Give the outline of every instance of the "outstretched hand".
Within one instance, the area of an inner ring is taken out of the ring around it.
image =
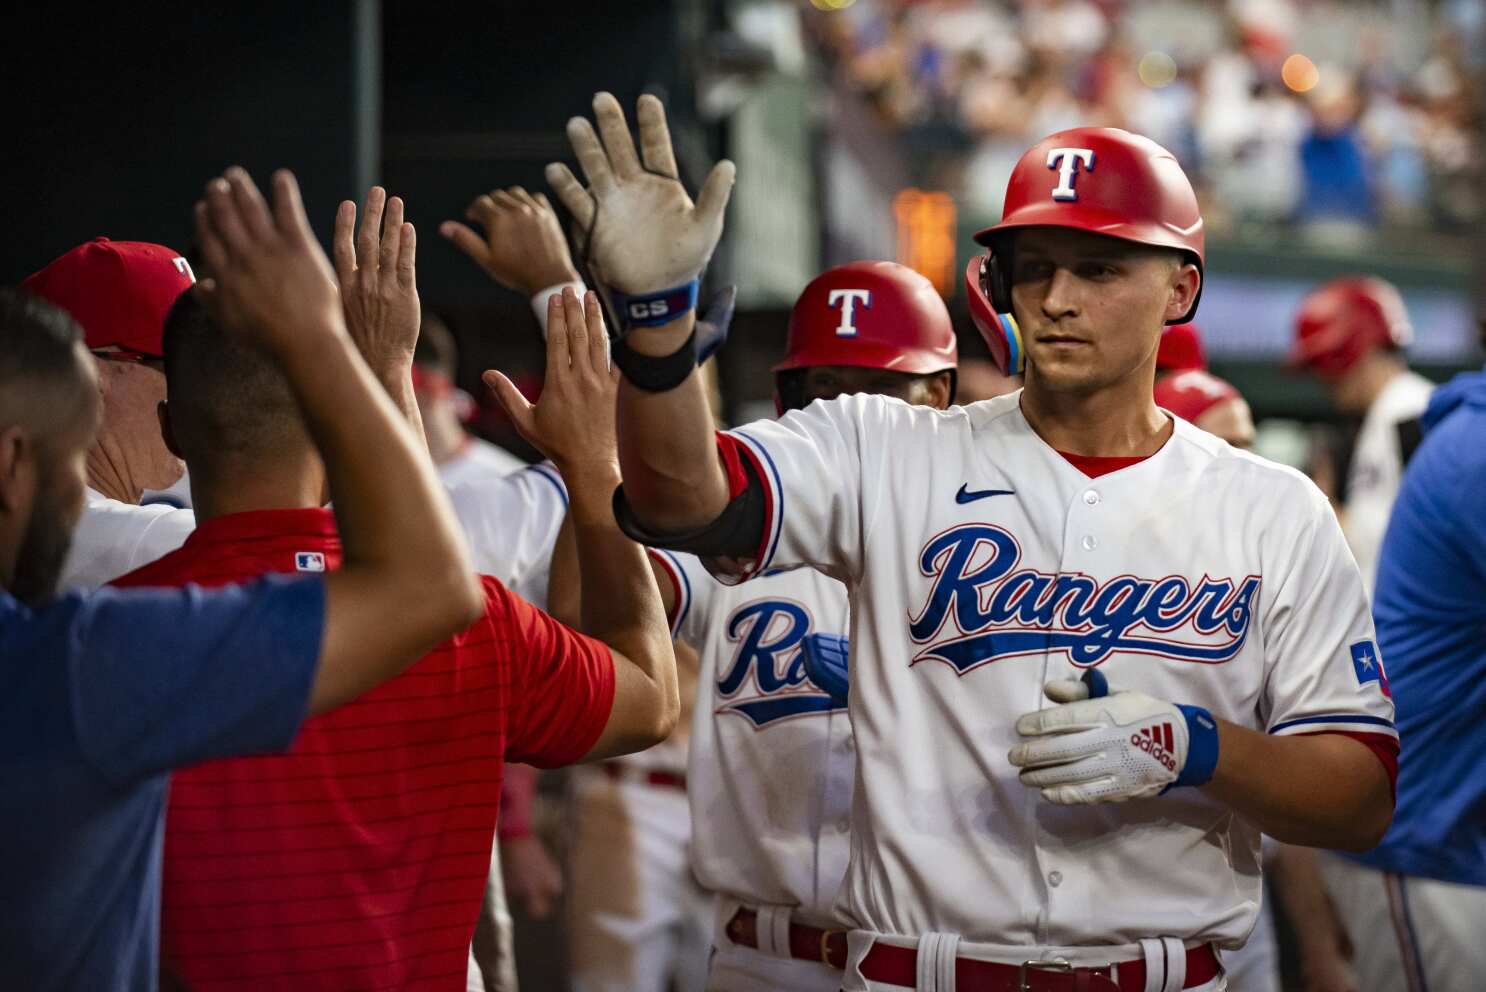
[[[536,405],[527,401],[507,376],[494,370],[484,372],[484,378],[523,437],[551,460],[572,486],[575,474],[602,472],[618,476],[615,419],[618,373],[609,363],[607,334],[598,297],[590,290],[581,301],[572,287],[548,299],[548,314],[546,371],[542,393]]]
[[[466,209],[465,218],[483,230],[483,234],[458,221],[446,221],[439,226],[440,233],[468,256],[498,283],[528,296],[561,283],[582,281],[574,265],[557,215],[543,193],[530,194],[520,186],[479,195]]]
[[[404,222],[404,203],[399,197],[388,198],[383,187],[373,186],[366,196],[359,233],[356,229],[356,203],[343,200],[336,213],[333,246],[335,269],[350,334],[369,365],[379,373],[406,369],[411,363],[421,323],[421,310],[416,283],[416,233],[412,224]]]
[[[195,205],[195,234],[211,276],[198,282],[194,290],[225,329],[281,358],[321,336],[345,331],[334,274],[307,221],[297,181],[287,169],[273,174],[271,210],[246,170],[234,166],[207,184],[204,198]]]
[[[707,177],[694,204],[681,183],[661,100],[647,93],[637,103],[640,144],[639,154],[619,103],[611,94],[600,92],[592,101],[598,132],[586,118],[574,117],[567,123],[567,134],[589,186],[581,185],[565,164],[548,164],[545,177],[573,216],[589,263],[606,286],[630,295],[661,291],[686,284],[703,272],[721,235],[724,214],[736,173],[731,161],[718,162]]]

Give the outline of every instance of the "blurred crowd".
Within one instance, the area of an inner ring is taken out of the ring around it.
[[[1398,7],[1299,0],[1234,0],[1206,3],[1126,0],[858,0],[848,4],[818,4],[810,30],[839,80],[867,100],[887,126],[900,130],[929,174],[919,178],[954,192],[974,212],[999,215],[1001,191],[1018,155],[1035,137],[1074,125],[1105,124],[1144,133],[1176,152],[1197,186],[1209,232],[1242,234],[1290,224],[1317,240],[1351,247],[1397,231],[1464,232],[1481,214],[1482,99],[1481,5],[1469,3],[1408,4],[1408,17],[1398,17]]]

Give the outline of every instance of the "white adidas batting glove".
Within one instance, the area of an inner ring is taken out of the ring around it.
[[[1045,800],[1063,805],[1117,802],[1158,795],[1175,786],[1200,785],[1210,780],[1218,760],[1218,734],[1215,720],[1206,709],[1169,703],[1136,691],[1109,692],[1104,676],[1091,668],[1082,680],[1054,680],[1045,685],[1045,695],[1059,705],[1023,715],[1016,723],[1016,732],[1030,739],[1013,747],[1008,756],[1011,764],[1022,769],[1019,779],[1027,786],[1040,789]]]
[[[638,154],[622,109],[613,95],[602,92],[594,96],[593,107],[598,133],[586,118],[574,117],[567,123],[567,134],[588,184],[585,189],[563,163],[548,164],[545,177],[575,219],[586,260],[607,287],[627,297],[646,297],[695,283],[706,266],[721,235],[724,213],[735,178],[734,164],[725,160],[716,164],[704,182],[695,205],[681,183],[661,100],[649,94],[640,97],[637,105],[640,145]]]

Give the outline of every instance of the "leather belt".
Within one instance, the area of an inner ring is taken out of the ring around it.
[[[648,770],[632,769],[616,762],[606,762],[599,765],[607,777],[616,781],[633,781],[660,787],[677,789],[684,792],[686,788],[686,775],[657,770]]]
[[[848,955],[847,931],[843,929],[825,929],[791,921],[789,925],[789,956],[794,959],[822,963],[839,970],[845,969]],[[759,947],[757,931],[757,914],[753,909],[739,908],[725,926],[726,937],[735,944],[755,949]]]
[[[1074,968],[1063,962],[1041,960],[1015,965],[958,957],[955,963],[955,992],[1144,992],[1146,985],[1146,967],[1143,959],[1123,961],[1116,966]],[[917,949],[875,942],[858,966],[861,975],[872,981],[914,988],[917,982]],[[1184,989],[1195,988],[1213,980],[1221,971],[1218,957],[1208,944],[1187,950]]]

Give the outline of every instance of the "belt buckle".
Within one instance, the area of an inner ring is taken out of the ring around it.
[[[1073,966],[1065,960],[1059,959],[1040,959],[1038,960],[1026,960],[1017,968],[1017,985],[1016,992],[1031,992],[1027,975],[1028,970],[1071,974],[1074,970]]]
[[[848,933],[847,929],[834,928],[822,930],[819,942],[819,959],[821,963],[829,967],[835,967],[830,960],[829,941],[832,936],[839,934],[844,935]]]

